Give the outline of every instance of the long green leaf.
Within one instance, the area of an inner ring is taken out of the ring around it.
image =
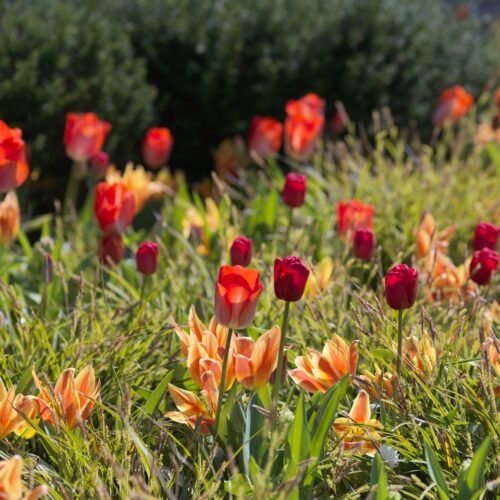
[[[491,438],[488,436],[482,443],[475,453],[469,466],[459,478],[458,487],[459,491],[458,498],[460,500],[467,500],[473,498],[482,490],[484,482],[484,475],[487,458],[491,443]]]
[[[379,453],[377,453],[374,458],[372,465],[371,472],[371,486],[377,485],[376,494],[373,500],[386,500],[389,498],[388,489],[387,491],[388,485],[387,478],[383,461]]]
[[[430,475],[432,479],[436,484],[441,499],[449,499],[449,493],[447,485],[436,455],[427,437],[424,437],[424,444],[425,456],[428,469]]]
[[[174,371],[170,370],[164,377],[160,382],[156,388],[152,391],[147,400],[143,408],[146,414],[151,415],[153,414],[165,393],[167,389],[169,383],[173,377]]]

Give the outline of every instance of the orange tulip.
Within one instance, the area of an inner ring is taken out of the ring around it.
[[[373,231],[374,225],[375,208],[373,205],[365,204],[361,201],[356,199],[346,202],[342,201],[337,204],[337,229],[341,238],[345,241],[349,241],[356,229],[369,229]]]
[[[239,176],[239,169],[245,167],[248,162],[248,158],[246,154],[246,148],[245,143],[241,136],[236,136],[233,138],[224,139],[219,145],[215,151],[214,154],[215,171],[220,178],[226,180],[230,180]]]
[[[474,99],[472,95],[468,94],[462,86],[457,85],[447,89],[440,96],[436,110],[434,114],[434,121],[437,126],[442,126],[447,122],[454,123],[456,122],[469,111],[474,102]]]
[[[494,391],[496,397],[500,397],[500,340],[498,339],[492,334],[481,346],[481,350],[486,352],[487,359],[486,368],[491,368],[492,375],[496,377],[496,381]]]
[[[409,337],[407,341],[406,340],[404,359],[407,365],[407,366],[415,368],[420,375],[431,375],[437,367],[437,356],[435,348],[427,332],[424,332],[420,340],[413,336]]]
[[[101,182],[96,186],[94,208],[95,215],[103,235],[118,234],[124,233],[126,229],[132,222],[135,210],[135,198],[133,192],[126,186],[122,183],[118,183],[110,184],[106,182]]]
[[[377,450],[377,445],[381,437],[377,430],[383,428],[382,424],[376,419],[371,419],[371,415],[369,395],[366,391],[361,390],[354,401],[348,417],[340,417],[335,420],[333,428],[337,435],[341,437],[344,451],[358,455],[363,454],[374,455]]]
[[[66,369],[59,377],[52,392],[44,387],[34,371],[33,372],[33,379],[40,392],[37,399],[40,411],[40,416],[43,420],[51,425],[55,425],[57,420],[63,420],[70,429],[80,426],[87,420],[99,395],[100,389],[100,383],[96,382],[93,367],[88,365],[75,377],[75,368]]]
[[[337,335],[334,335],[331,340],[327,341],[321,353],[315,350],[308,350],[305,356],[298,356],[295,361],[297,367],[289,372],[290,376],[296,384],[300,386],[303,390],[314,393],[318,391],[324,393],[338,381],[347,375],[355,376],[358,360],[357,341],[353,341],[349,347],[344,340]]]
[[[255,116],[252,120],[248,141],[248,147],[249,151],[264,159],[277,153],[281,148],[283,129],[283,125],[278,121],[271,117],[265,117]]]
[[[320,293],[325,290],[333,274],[334,266],[333,260],[327,256],[322,259],[314,268],[310,273],[308,279],[306,286],[305,294],[312,298],[316,297]]]
[[[439,233],[436,234],[436,222],[433,216],[429,212],[425,212],[420,221],[417,231],[416,241],[417,249],[417,257],[422,258],[434,251],[439,251],[443,253],[446,253],[449,241],[455,233],[456,227],[455,225],[451,225]]]
[[[173,147],[174,141],[171,131],[167,128],[149,128],[143,141],[142,150],[143,158],[146,165],[151,168],[158,168],[166,164],[170,156]]]
[[[209,428],[214,426],[219,392],[218,385],[212,372],[207,371],[203,373],[201,381],[203,389],[201,393],[206,403],[202,401],[194,394],[190,392],[169,384],[168,389],[173,400],[179,411],[175,411],[167,412],[166,417],[174,421],[186,425],[192,429],[199,429],[201,433],[205,435],[209,434]]]
[[[0,120],[0,191],[3,192],[19,187],[27,179],[29,172],[29,168],[26,157],[26,149],[25,144],[22,138],[22,131],[17,128],[10,128],[4,121]]]
[[[383,378],[381,371],[377,368],[374,375],[366,370],[364,374],[359,377],[360,381],[358,385],[369,393],[373,398],[380,399],[380,391],[381,385],[383,394],[392,399],[394,392],[394,385],[396,377],[396,374],[391,374],[384,371]]]
[[[18,199],[15,191],[9,191],[0,205],[0,245],[8,245],[14,240],[18,232],[20,224],[20,209]]]
[[[34,431],[25,419],[23,415],[29,418],[36,418],[36,404],[33,398],[16,393],[15,387],[11,387],[8,391],[0,378],[0,439],[4,438],[9,434],[13,432],[28,439],[34,435]]]
[[[23,462],[21,456],[16,455],[9,460],[0,461],[0,498],[7,500],[20,500],[23,496],[23,487],[21,477]],[[41,496],[47,494],[47,487],[42,485],[27,493],[24,497],[25,500],[35,500]]]
[[[237,337],[235,343],[235,372],[237,380],[244,388],[254,390],[258,389],[265,385],[269,380],[272,373],[277,368],[278,358],[278,354],[281,332],[280,328],[275,326],[260,337],[255,343],[251,337]]]

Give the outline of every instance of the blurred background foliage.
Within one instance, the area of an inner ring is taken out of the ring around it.
[[[313,90],[328,100],[327,114],[331,113],[334,99],[342,99],[353,121],[367,121],[373,109],[388,105],[399,122],[412,123],[424,134],[429,132],[431,112],[442,89],[459,82],[476,95],[497,70],[500,39],[493,23],[475,15],[457,16],[457,7],[440,0],[256,0],[247,3],[230,0],[10,0],[2,0],[0,23],[0,117],[12,126],[20,126],[31,149],[31,165],[40,180],[29,187],[38,203],[45,192],[48,200],[61,195],[69,168],[62,141],[66,112],[92,110],[114,125],[105,148],[119,167],[128,159],[140,161],[140,143],[148,126],[159,124],[170,127],[176,139],[170,166],[184,169],[192,181],[206,175],[212,167],[211,152],[222,138],[237,132],[246,136],[252,115],[270,114],[282,119],[285,102]]]

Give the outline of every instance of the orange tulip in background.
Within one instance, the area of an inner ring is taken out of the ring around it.
[[[9,460],[0,461],[0,498],[6,500],[21,500],[22,497],[25,500],[35,500],[48,492],[47,487],[44,485],[38,487],[29,492],[23,497],[23,485],[21,479],[23,465],[23,461],[21,457],[16,455]]]
[[[380,400],[380,389],[382,388],[383,394],[389,398],[393,397],[394,393],[396,374],[384,372],[383,377],[379,368],[376,368],[375,373],[373,374],[365,370],[364,374],[358,377],[360,380],[359,387],[365,390],[373,397]]]
[[[27,438],[32,437],[35,433],[23,416],[24,415],[29,418],[36,418],[37,408],[34,398],[20,394],[16,394],[15,387],[11,387],[8,391],[0,378],[0,438],[1,440],[14,431],[18,435]]]
[[[334,264],[331,257],[327,256],[322,259],[314,268],[310,273],[309,276],[305,291],[305,295],[313,298],[325,290],[332,276],[334,268]]]
[[[173,147],[174,141],[171,131],[167,128],[150,128],[147,132],[142,145],[142,153],[145,164],[151,168],[158,168],[166,164],[170,156]]]
[[[338,381],[347,375],[355,376],[358,359],[357,341],[353,341],[349,347],[339,335],[334,335],[324,346],[322,353],[315,350],[309,349],[304,356],[298,356],[295,360],[296,368],[290,371],[289,374],[293,381],[304,390],[313,393],[318,391],[324,393]]]
[[[263,117],[256,116],[252,120],[248,141],[248,147],[249,151],[264,159],[275,154],[280,150],[282,142],[283,126],[279,121],[271,117]]]
[[[236,137],[225,139],[221,142],[214,153],[214,157],[215,171],[220,178],[224,180],[230,180],[239,176],[239,169],[246,166],[248,159],[246,152],[246,146],[244,141],[241,136],[234,136]]]
[[[40,416],[44,421],[53,426],[60,421],[64,421],[70,429],[83,425],[88,418],[100,393],[100,383],[96,382],[93,368],[89,364],[75,377],[75,368],[66,369],[59,377],[53,389],[53,390],[46,388],[41,382],[34,371],[32,375],[35,383],[40,392],[36,399],[38,403]]]
[[[356,229],[369,229],[373,231],[374,226],[375,206],[368,204],[364,204],[361,200],[354,199],[347,202],[342,201],[337,204],[337,229],[342,239],[347,242],[351,239],[353,234]]]
[[[381,437],[377,430],[383,428],[382,424],[376,419],[371,419],[371,413],[369,396],[366,391],[361,390],[354,401],[348,417],[340,417],[335,420],[333,428],[336,433],[342,440],[343,447],[344,451],[358,455],[364,454],[373,455],[377,452],[377,443],[380,441]]]
[[[0,202],[0,245],[8,245],[15,239],[20,227],[20,209],[18,199],[15,191],[9,191],[2,202]]]
[[[457,85],[447,89],[440,96],[437,107],[434,114],[434,121],[437,126],[442,126],[447,122],[452,123],[456,122],[469,111],[474,102],[474,99],[472,95],[468,94],[462,86]]]
[[[96,186],[94,208],[96,217],[103,235],[118,234],[122,234],[131,223],[134,217],[135,201],[133,192],[122,183],[118,183],[110,184],[106,182],[101,182]]]
[[[3,192],[17,188],[27,179],[29,172],[29,168],[26,156],[26,147],[22,137],[22,131],[17,128],[10,128],[4,121],[0,120],[0,191]]]
[[[281,332],[279,327],[275,326],[260,337],[256,342],[251,337],[237,337],[235,340],[235,351],[234,356],[235,362],[235,374],[238,381],[244,388],[252,390],[257,390],[266,384],[269,380],[278,363],[278,354]]]
[[[406,340],[404,359],[408,367],[416,369],[417,373],[423,376],[432,375],[437,367],[437,356],[435,348],[431,339],[427,332],[424,332],[420,340],[413,336],[409,337],[407,341]]]

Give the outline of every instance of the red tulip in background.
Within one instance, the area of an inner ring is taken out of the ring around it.
[[[468,94],[462,86],[457,85],[445,90],[440,96],[437,107],[434,114],[434,121],[437,126],[442,126],[447,122],[454,123],[467,113],[474,102],[474,99],[472,95]]]
[[[22,131],[17,128],[10,128],[4,121],[0,120],[0,191],[5,192],[18,187],[27,179],[29,172],[29,168],[26,157],[26,149],[25,144],[22,138]]]
[[[489,248],[495,251],[497,244],[498,238],[500,234],[500,227],[488,222],[482,222],[479,223],[476,227],[473,242],[473,248],[475,251],[480,250],[484,248]]]
[[[358,258],[366,260],[370,260],[375,246],[375,239],[373,231],[369,229],[364,228],[360,228],[355,230],[353,238],[353,249],[354,253]]]
[[[109,164],[109,154],[103,151],[99,151],[99,152],[90,158],[91,174],[96,180],[101,179],[105,177],[107,168]]]
[[[331,126],[333,133],[338,135],[344,132],[349,124],[349,117],[345,108],[343,104],[339,101],[335,102],[336,110],[333,115],[331,121]]]
[[[250,152],[254,152],[262,158],[266,158],[276,153],[280,150],[282,142],[283,126],[279,121],[271,117],[263,117],[256,116],[252,120],[248,141],[248,148]]]
[[[259,279],[259,272],[253,269],[247,269],[241,266],[222,266],[219,271],[219,276],[216,284],[215,293],[215,313],[217,322],[229,328],[238,329],[245,328],[250,325],[254,317],[258,298],[262,292],[263,286]]]
[[[355,230],[363,228],[373,230],[374,222],[375,208],[373,205],[365,204],[359,200],[355,199],[347,202],[339,202],[337,206],[337,229],[341,237],[344,241],[348,241]]]
[[[123,259],[124,253],[124,248],[123,239],[121,234],[111,234],[107,236],[101,236],[99,242],[99,258],[100,262],[104,263],[108,263],[110,261],[115,264],[117,264]]]
[[[499,261],[499,254],[495,251],[489,248],[484,248],[474,252],[470,265],[470,276],[473,281],[479,285],[487,284],[490,280],[493,273],[497,270]]]
[[[142,153],[145,164],[151,168],[158,168],[166,164],[170,156],[173,147],[174,141],[171,131],[167,128],[150,128],[147,132],[142,145]]]
[[[96,114],[88,112],[82,114],[72,113],[68,113],[66,120],[66,125],[64,137],[64,142],[67,154],[74,162],[86,162],[100,151],[108,134],[111,129],[111,124],[105,121],[100,120]]]
[[[104,235],[115,234],[122,234],[132,221],[134,216],[135,203],[133,192],[121,183],[110,184],[105,182],[101,182],[96,187],[94,208],[96,217],[102,232]]]
[[[307,184],[307,180],[305,176],[301,174],[295,173],[291,173],[286,176],[285,183],[282,195],[284,203],[288,206],[292,208],[296,208],[302,206],[304,203]]]
[[[289,302],[295,302],[301,299],[310,273],[309,269],[304,264],[299,257],[293,256],[289,256],[282,259],[276,259],[274,266],[274,288],[277,298]]]
[[[245,267],[249,265],[251,261],[253,250],[253,244],[252,240],[243,236],[239,236],[233,241],[230,251],[231,261],[232,267],[237,265]]]
[[[385,293],[388,304],[393,309],[398,310],[407,309],[413,306],[416,299],[417,289],[417,282],[418,274],[416,270],[404,264],[400,264],[395,266],[388,271],[385,277]]]
[[[136,253],[136,262],[138,271],[142,274],[146,276],[154,274],[157,270],[158,260],[158,246],[155,242],[145,241],[140,244]]]

